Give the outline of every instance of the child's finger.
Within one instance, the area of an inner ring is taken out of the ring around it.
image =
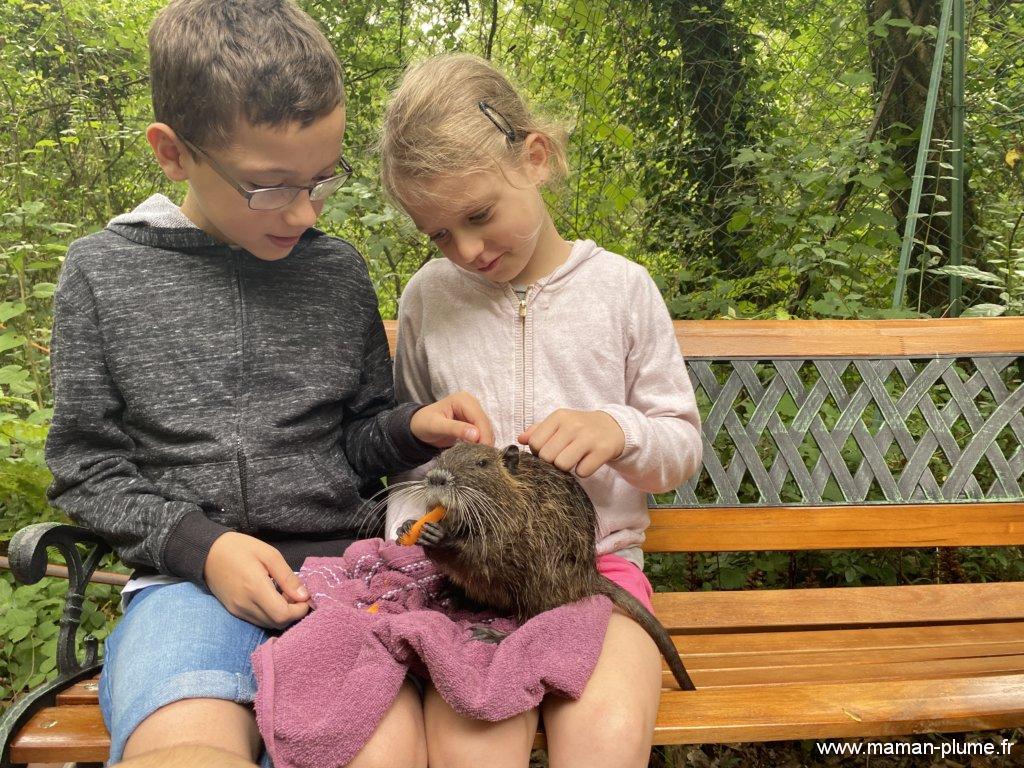
[[[531,433],[528,442],[529,447],[534,454],[539,456],[541,451],[558,428],[557,424],[549,417],[538,424],[534,424],[530,429]]]
[[[577,440],[569,442],[561,451],[559,451],[552,462],[555,466],[564,471],[569,472],[578,469],[578,465],[587,453],[587,447]]]
[[[459,420],[448,418],[442,418],[435,424],[436,444],[440,447],[448,447],[459,441],[472,442],[477,442],[479,434],[475,427]]]
[[[264,626],[270,628],[283,629],[306,614],[310,605],[304,600],[290,603],[283,590],[279,593],[280,586],[278,580],[286,581],[286,574],[294,576],[284,559],[277,551],[272,551],[278,558],[267,558],[276,561],[264,563],[271,578],[263,579],[253,590],[251,594],[252,608],[267,618],[264,622],[257,622]],[[277,572],[277,579],[273,576]]]
[[[608,462],[597,451],[592,451],[587,454],[577,463],[575,471],[576,475],[580,478],[586,478],[592,475],[602,466]]]
[[[309,593],[298,577],[277,550],[271,549],[270,553],[263,562],[269,575],[285,597],[293,603],[306,602],[309,598]]]
[[[560,429],[556,429],[539,449],[539,452],[535,450],[535,454],[545,461],[554,464],[564,470],[571,469],[571,466],[566,467],[557,461],[566,450],[574,441],[573,436],[566,430]]]
[[[283,629],[308,614],[309,606],[307,602],[288,603],[282,595],[277,593],[268,582],[267,589],[254,597],[257,609],[266,617],[266,622],[262,625],[270,628]]]
[[[286,603],[283,607],[283,612],[279,607],[275,615],[280,618],[279,628],[284,628],[304,617],[310,610],[308,602],[299,602],[290,604]]]
[[[456,418],[461,420],[463,432],[455,437],[470,442],[477,442],[487,445],[493,445],[494,439],[492,427],[489,419],[477,400],[467,393],[460,393],[453,403]]]

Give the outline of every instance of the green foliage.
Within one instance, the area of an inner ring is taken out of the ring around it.
[[[827,550],[804,552],[744,552],[646,555],[645,569],[656,591],[702,590],[736,590],[740,589],[861,586],[885,586],[934,583],[948,580],[950,574],[943,574],[938,550]],[[1024,561],[1020,547],[998,548],[960,548],[958,553],[965,580],[971,582],[1024,580]]]
[[[5,606],[0,618],[0,701],[8,700],[42,683],[56,674],[56,652],[59,632],[58,621],[63,610],[67,584],[64,580],[46,578],[36,584],[27,586],[15,586],[9,573],[3,572],[0,581],[0,605]],[[91,585],[87,591],[87,599],[83,608],[81,638],[91,635],[101,641],[109,634],[119,597],[115,588],[103,585]]]

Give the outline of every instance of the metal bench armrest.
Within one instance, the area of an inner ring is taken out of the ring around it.
[[[16,533],[9,544],[10,566],[15,579],[22,584],[36,584],[46,573],[48,548],[54,547],[60,551],[67,565],[69,585],[61,620],[57,657],[58,674],[64,678],[96,665],[98,654],[98,642],[90,636],[84,639],[85,659],[80,661],[76,652],[76,638],[80,623],[86,585],[104,555],[111,551],[111,547],[97,534],[82,527],[57,523],[41,523],[27,526]],[[84,544],[85,554],[78,548]]]

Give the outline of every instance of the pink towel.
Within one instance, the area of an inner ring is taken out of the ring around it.
[[[603,597],[590,598],[543,613],[519,627],[508,618],[454,610],[443,595],[444,580],[420,549],[372,539],[353,543],[340,558],[308,558],[299,573],[312,596],[313,612],[278,638],[272,638],[253,653],[252,660],[258,685],[255,706],[258,725],[275,768],[323,768],[346,765],[369,739],[396,696],[408,670],[427,676],[448,704],[463,716],[490,721],[502,720],[536,707],[547,693],[578,699],[597,663],[611,611],[611,602]],[[499,645],[472,640],[470,628],[482,623],[510,633]]]

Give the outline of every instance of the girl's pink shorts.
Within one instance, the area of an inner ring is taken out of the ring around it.
[[[599,573],[626,590],[650,611],[654,613],[651,598],[653,591],[651,584],[641,569],[632,562],[616,554],[605,554],[597,557],[596,562]]]

